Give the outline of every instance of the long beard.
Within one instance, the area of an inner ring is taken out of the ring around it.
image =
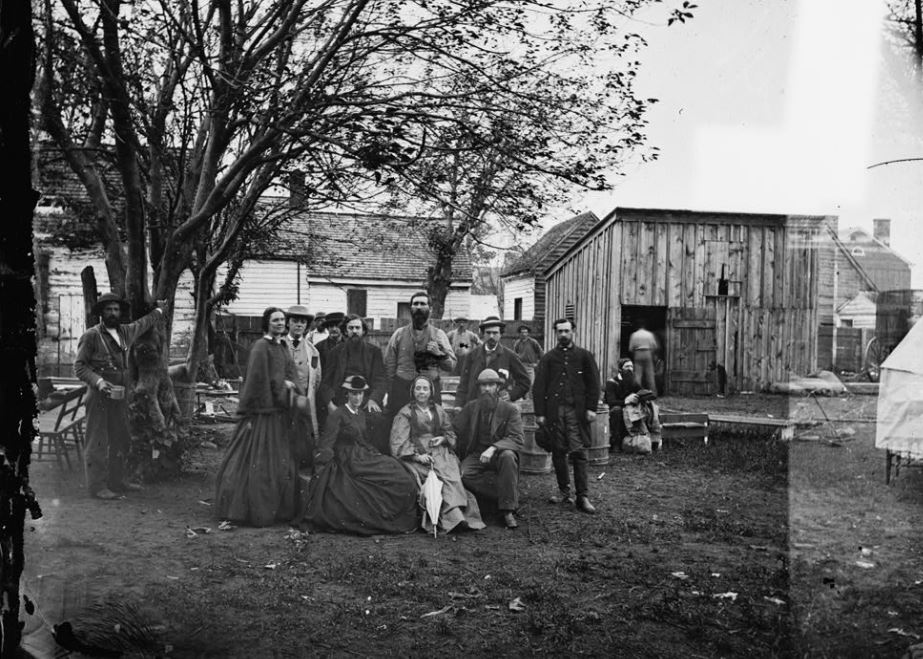
[[[492,411],[496,409],[499,399],[498,393],[485,392],[480,394],[479,395],[479,401],[481,402],[482,408]]]
[[[430,315],[428,310],[416,309],[412,311],[412,322],[415,329],[421,329],[426,323]]]
[[[355,335],[347,337],[346,341],[349,346],[355,346],[359,345],[362,341],[363,337],[359,335]]]

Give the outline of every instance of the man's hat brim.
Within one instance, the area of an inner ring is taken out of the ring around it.
[[[502,331],[506,325],[503,321],[498,318],[488,318],[480,323],[479,328],[482,330],[486,329],[490,327],[499,327]]]
[[[293,305],[287,309],[285,313],[287,317],[294,317],[305,318],[309,323],[313,321],[315,317],[314,314],[310,313],[307,307],[300,305]]]
[[[360,392],[368,390],[369,386],[367,381],[364,377],[356,375],[348,378],[342,383],[341,388],[354,392]]]
[[[101,315],[103,307],[113,302],[118,303],[123,310],[128,309],[128,301],[113,293],[105,293],[96,302],[93,307],[93,313],[96,315]]]

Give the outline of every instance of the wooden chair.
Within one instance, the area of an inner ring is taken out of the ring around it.
[[[700,439],[708,443],[709,414],[665,413],[660,413],[661,430],[663,441],[675,439]]]
[[[33,460],[42,461],[46,453],[52,452],[59,465],[67,464],[68,469],[72,468],[68,451],[68,442],[73,442],[78,458],[82,460],[82,447],[84,439],[84,427],[86,413],[85,402],[87,388],[85,385],[66,392],[53,394],[39,404],[42,411],[38,416],[39,433],[34,443]]]

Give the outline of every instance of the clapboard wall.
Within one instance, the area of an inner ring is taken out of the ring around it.
[[[622,305],[665,308],[667,321],[666,372],[669,391],[683,394],[716,393],[720,371],[726,373],[729,390],[754,390],[795,373],[803,374],[816,369],[818,244],[825,217],[724,213],[618,208],[546,271],[547,291],[546,334],[553,333],[551,323],[572,309],[577,326],[577,342],[595,353],[602,373],[610,373],[619,356]],[[727,291],[718,290],[721,277],[728,280]]]

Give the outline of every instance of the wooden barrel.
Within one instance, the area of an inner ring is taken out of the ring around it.
[[[460,376],[454,375],[441,375],[440,378],[442,397],[442,404],[445,406],[450,406],[455,404],[455,397],[458,387],[460,379]]]
[[[545,474],[550,472],[552,468],[551,454],[538,446],[535,442],[535,434],[537,427],[535,420],[533,403],[531,399],[523,399],[516,402],[520,410],[523,422],[524,440],[523,448],[520,454],[520,472],[528,474]]]
[[[588,451],[588,462],[593,465],[603,465],[608,464],[609,460],[610,437],[609,416],[609,406],[601,402],[597,410],[597,416],[591,428],[591,445]]]
[[[190,421],[194,416],[196,404],[195,383],[177,382],[173,381],[173,388],[176,399],[180,409],[180,416],[183,421]]]

